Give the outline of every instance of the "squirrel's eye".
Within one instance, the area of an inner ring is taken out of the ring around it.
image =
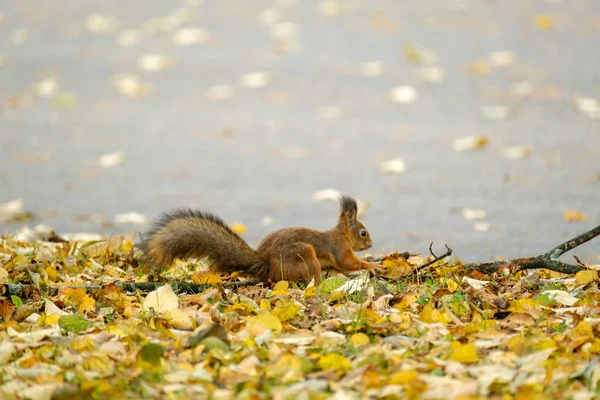
[[[361,237],[366,237],[367,233],[368,232],[364,229],[363,228],[360,232]]]

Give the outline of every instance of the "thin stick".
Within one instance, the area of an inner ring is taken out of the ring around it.
[[[435,255],[432,250],[432,248],[433,242],[432,242],[429,247],[430,252],[434,257],[434,259],[420,266],[415,270],[418,271],[431,265],[440,260],[441,260],[446,257],[451,255],[453,251],[446,244],[445,246],[447,250],[443,255],[439,256],[435,256]]]

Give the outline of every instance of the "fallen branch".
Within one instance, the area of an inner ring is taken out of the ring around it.
[[[170,284],[174,292],[179,293],[187,293],[191,294],[200,293],[214,285],[211,284],[200,284],[180,282],[167,283],[139,282],[128,282],[116,281],[115,284],[128,292],[133,292],[137,291],[146,292],[150,292],[166,284]],[[103,289],[102,285],[77,285],[75,286],[43,286],[39,288],[40,292],[50,295],[55,295],[59,290],[67,288],[74,289],[84,288],[87,291]],[[15,284],[7,283],[3,285],[4,289],[0,291],[4,295],[11,295],[20,296],[25,290],[36,287],[31,284]],[[246,286],[255,285],[260,281],[253,279],[243,281],[226,283],[223,286],[227,288],[236,288]]]
[[[470,263],[464,265],[466,269],[478,271],[487,274],[492,274],[498,271],[499,268],[508,265],[516,265],[522,269],[536,269],[543,268],[567,274],[573,274],[586,269],[578,258],[574,255],[576,262],[580,265],[575,265],[562,262],[557,260],[560,256],[578,246],[591,240],[600,234],[600,225],[573,238],[567,241],[547,252],[539,256],[514,259],[512,260],[491,262],[487,263]]]
[[[449,256],[453,253],[452,249],[445,245],[447,251],[442,255],[440,256],[436,256],[433,252],[432,248],[433,244],[433,242],[431,242],[429,248],[430,254],[435,258],[430,261],[420,266],[416,269],[417,271],[425,268],[433,264],[438,261],[443,259],[448,256]]]

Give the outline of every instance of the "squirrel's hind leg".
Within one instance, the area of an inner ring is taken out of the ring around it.
[[[269,279],[276,282],[281,280],[305,282],[307,285],[314,277],[316,286],[321,283],[321,267],[314,248],[312,245],[305,243],[296,243],[285,247],[279,255],[271,256],[270,263]]]

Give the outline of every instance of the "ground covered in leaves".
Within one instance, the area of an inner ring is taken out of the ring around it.
[[[54,241],[19,242],[13,237],[4,237],[0,243],[0,397],[4,399],[95,398],[273,398],[277,399],[432,398],[562,398],[587,399],[599,396],[600,304],[597,265],[570,277],[549,271],[515,271],[508,267],[491,276],[467,270],[454,255],[420,270],[427,257],[394,255],[384,258],[384,273],[348,276],[332,274],[319,286],[300,287],[289,282],[233,288],[232,284],[245,278],[217,276],[193,264],[177,262],[160,280],[194,283],[201,291],[188,294],[185,286],[156,285],[151,290],[126,291],[119,282],[149,282],[138,263],[139,253],[131,241],[117,236],[105,241],[83,243]]]

